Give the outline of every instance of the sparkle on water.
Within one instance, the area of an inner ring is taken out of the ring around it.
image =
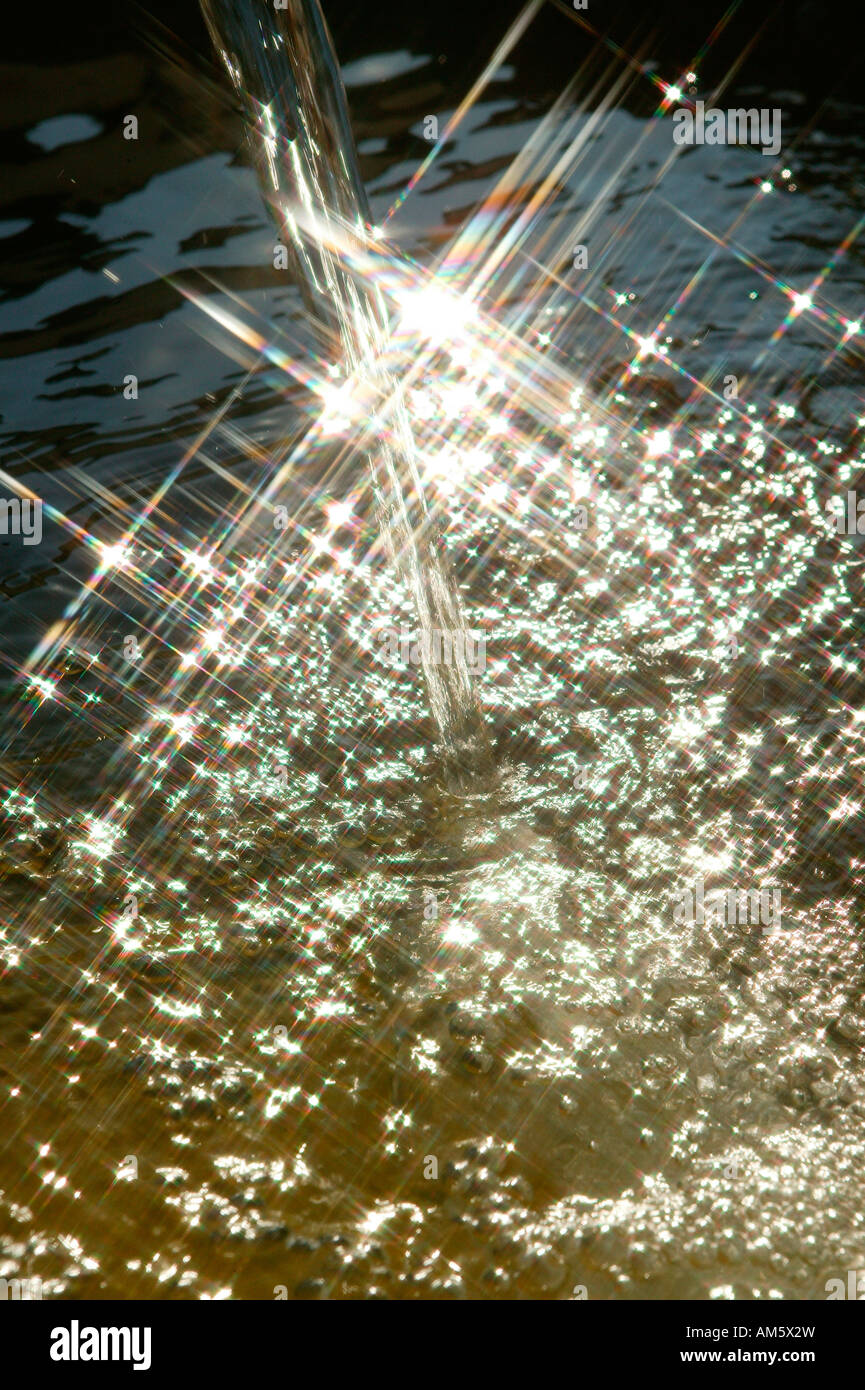
[[[341,361],[296,352],[283,329],[259,330],[241,297],[230,313],[197,296],[238,361],[310,387],[303,424],[268,450],[222,406],[144,507],[113,494],[114,535],[96,537],[60,513],[54,518],[93,550],[94,573],[24,663],[4,807],[2,941],[6,1018],[2,1272],[41,1275],[47,1293],[125,1297],[349,1297],[551,1296],[821,1297],[825,1279],[861,1264],[865,1014],[861,1004],[862,566],[855,540],[834,534],[824,503],[861,473],[861,420],[814,423],[802,374],[774,400],[755,366],[733,401],[723,397],[723,361],[692,373],[692,347],[676,330],[704,283],[692,274],[660,322],[645,322],[631,287],[606,274],[569,275],[576,214],[560,190],[588,156],[585,119],[571,92],[534,129],[433,266],[413,263],[386,239],[354,234],[333,251],[394,313],[388,361],[473,623],[487,637],[482,709],[496,747],[499,782],[462,797],[443,782],[419,680],[380,661],[382,629],[414,624],[408,592],[383,555],[376,518],[358,481],[356,431],[381,405]],[[706,260],[728,256],[743,303],[756,291],[775,308],[772,348],[809,325],[825,362],[859,350],[828,289],[836,259],[800,290],[744,250],[749,215],[760,216],[759,183],[737,181],[731,233],[703,227]],[[674,921],[672,895],[700,875],[714,887],[780,886],[783,928],[771,933]],[[251,469],[200,535],[184,524],[182,469],[227,436]],[[530,5],[391,212],[413,198],[535,12]],[[151,614],[132,661],[102,634],[133,597]],[[620,362],[597,375],[571,349],[603,324],[621,334]],[[284,483],[306,467],[317,482],[274,524]],[[646,74],[665,96],[653,129],[682,91]]]

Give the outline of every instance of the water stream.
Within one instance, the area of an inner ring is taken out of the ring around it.
[[[372,223],[359,172],[341,77],[332,42],[317,0],[290,0],[279,10],[261,0],[201,0],[212,39],[243,102],[260,183],[284,244],[292,249],[292,262],[313,319],[336,327],[357,412],[373,419],[358,447],[370,460],[387,546],[412,596],[420,630],[417,647],[447,775],[457,785],[472,788],[478,775],[491,773],[490,751],[466,654],[466,628],[456,581],[445,550],[441,524],[428,503],[418,467],[412,425],[402,392],[388,369],[389,313],[378,287],[351,274],[338,253],[341,244],[356,238],[369,245]],[[442,660],[442,633],[451,639]]]

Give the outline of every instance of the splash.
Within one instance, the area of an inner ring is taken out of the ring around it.
[[[342,82],[332,42],[317,0],[287,0],[283,10],[244,0],[202,0],[202,7],[213,41],[244,104],[256,168],[266,201],[282,237],[310,314],[321,331],[333,333],[341,345],[353,405],[373,421],[362,445],[369,460],[387,546],[411,594],[421,630],[421,665],[449,781],[468,790],[492,764],[471,671],[465,657],[467,634],[456,581],[446,553],[441,525],[428,504],[419,472],[412,426],[398,383],[388,366],[390,327],[386,304],[378,287],[348,270],[346,250],[373,247],[375,235],[358,167]],[[451,635],[448,662],[436,660],[435,634]]]

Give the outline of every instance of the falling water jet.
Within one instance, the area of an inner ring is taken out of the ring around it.
[[[390,406],[390,437],[372,445],[369,461],[389,550],[397,557],[414,601],[421,633],[466,634],[456,582],[444,548],[440,526],[429,508],[418,470],[411,426],[404,404],[382,363],[389,339],[388,315],[378,288],[355,280],[334,250],[350,227],[366,240],[371,222],[365,191],[360,178],[343,85],[329,32],[317,0],[286,0],[280,9],[265,0],[200,0],[214,44],[244,104],[250,128],[255,163],[265,199],[293,259],[295,272],[308,309],[317,323],[336,327],[349,371],[374,386]],[[464,657],[465,642],[453,641],[453,660],[444,665],[434,660],[435,642],[421,643],[422,669],[449,782],[467,791],[492,772],[492,760],[472,675]],[[320,226],[318,235],[310,235],[311,219]]]

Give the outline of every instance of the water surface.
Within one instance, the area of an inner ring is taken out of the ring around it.
[[[484,354],[433,358],[408,395],[471,623],[487,637],[481,700],[500,766],[499,784],[467,799],[445,789],[418,675],[382,664],[380,631],[413,622],[407,597],[382,557],[373,507],[342,465],[352,434],[338,425],[283,478],[284,531],[255,502],[308,427],[314,407],[271,349],[321,368],[297,292],[272,266],[273,234],[240,151],[242,131],[214,69],[125,54],[110,71],[164,138],[119,145],[115,117],[94,98],[6,135],[0,395],[2,468],[50,503],[42,546],[3,538],[2,1096],[0,1275],[41,1276],[48,1297],[447,1298],[822,1297],[825,1281],[861,1264],[865,1015],[861,1000],[862,563],[857,543],[830,531],[823,504],[860,476],[861,353],[843,325],[862,311],[863,266],[858,242],[836,257],[861,210],[859,111],[834,107],[800,131],[797,94],[760,90],[748,102],[784,108],[786,177],[749,149],[696,149],[671,163],[670,124],[623,105],[600,122],[567,97],[544,148],[585,136],[581,154],[484,300]],[[518,50],[386,228],[394,247],[426,266],[466,225],[550,109],[521,81]],[[383,220],[425,155],[424,115],[446,120],[464,93],[438,57],[403,45],[347,62],[345,74],[373,214]],[[673,894],[700,874],[714,887],[777,885],[783,905],[780,931],[676,923]],[[255,331],[243,342],[203,310],[200,299]],[[724,402],[701,388],[733,372],[740,398]],[[569,267],[575,241],[590,248],[584,284]],[[109,549],[131,524],[136,534],[123,555]],[[794,291],[814,301],[787,323]],[[123,399],[126,374],[138,376],[138,400]]]

